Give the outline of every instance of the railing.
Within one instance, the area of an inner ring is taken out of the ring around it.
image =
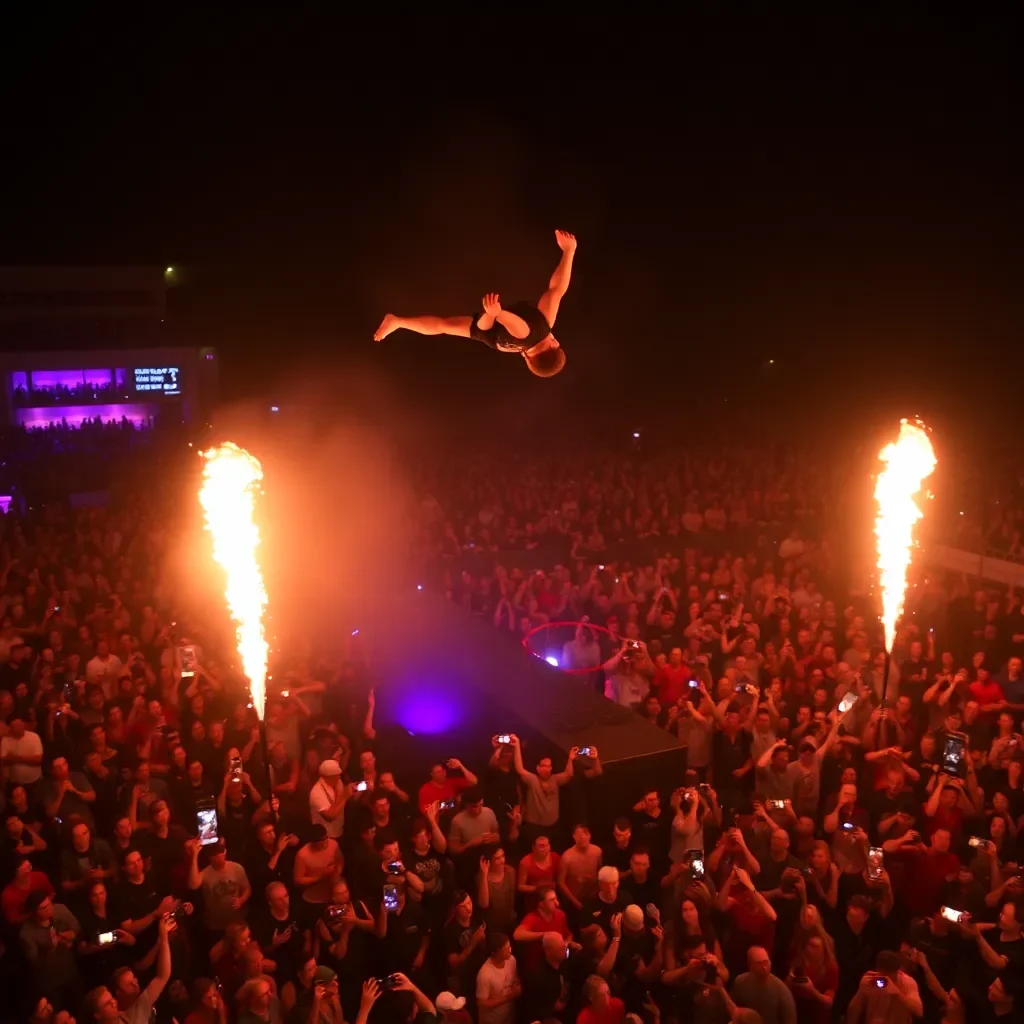
[[[927,550],[926,558],[930,565],[969,576],[1014,587],[1024,587],[1024,564],[988,554],[942,545],[932,545]]]

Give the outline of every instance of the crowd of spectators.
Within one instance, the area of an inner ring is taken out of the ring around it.
[[[2,437],[3,458],[0,462],[0,493],[20,495],[27,505],[55,498],[66,500],[69,494],[102,490],[123,479],[129,472],[138,474],[140,466],[146,471],[143,455],[159,458],[170,444],[183,448],[185,440],[171,429],[164,431],[150,419],[141,424],[125,418],[111,418],[105,421],[97,417],[85,420],[75,426],[62,422],[35,428],[16,426],[7,428]]]
[[[1019,596],[918,575],[888,673],[872,601],[842,588],[829,502],[812,463],[750,453],[635,472],[622,462],[570,474],[562,467],[507,478],[501,468],[470,465],[460,477],[438,475],[417,509],[419,549],[433,586],[518,638],[553,618],[581,623],[565,643],[566,685],[592,685],[678,739],[688,756],[681,778],[654,777],[629,793],[606,786],[598,749],[573,749],[557,766],[514,734],[490,738],[491,757],[475,763],[472,743],[455,736],[446,762],[416,764],[414,739],[385,732],[387,684],[375,689],[371,655],[351,636],[340,659],[310,658],[304,645],[276,653],[263,743],[243,680],[232,667],[232,631],[179,606],[162,570],[175,530],[145,492],[108,507],[4,517],[0,542],[0,762],[4,776],[4,829],[0,843],[2,1018],[40,1023],[176,1020],[181,1024],[441,1021],[484,1024],[663,1022],[954,1022],[1021,1019],[1024,904],[1017,836],[1024,817],[1024,759],[1018,727],[1024,708],[1024,613]],[[615,823],[606,833],[569,816],[570,794],[600,786]]]
[[[709,916],[722,913],[721,889],[739,878],[721,870],[721,857],[745,867],[735,843],[754,851],[753,890],[766,893],[768,906],[715,921],[732,975],[756,966],[727,950],[767,952],[772,971],[791,991],[793,1012],[740,997],[769,1020],[879,1019],[980,1020],[1018,1014],[1018,960],[1024,946],[1011,946],[1019,896],[1017,833],[1022,819],[1019,723],[1024,707],[1024,595],[916,571],[887,679],[876,605],[867,596],[844,589],[827,473],[812,463],[757,461],[742,457],[641,468],[629,461],[471,473],[433,479],[423,501],[419,552],[445,595],[543,654],[552,645],[532,642],[549,622],[583,622],[559,642],[561,666],[680,739],[688,748],[691,787],[711,780],[712,790],[673,790],[663,848],[666,886],[696,849],[704,851]],[[800,942],[814,921],[830,968],[805,983]],[[687,829],[677,808],[688,799],[702,827]],[[723,1006],[680,1019],[729,1019]],[[637,803],[664,804],[667,790],[660,786]]]
[[[87,417],[70,424],[65,418],[58,422],[50,421],[39,424],[26,424],[22,429],[26,434],[45,435],[40,441],[56,447],[81,446],[90,443],[94,444],[98,442],[105,445],[114,440],[117,434],[124,434],[153,428],[154,417],[144,419],[134,418],[130,419],[123,414],[109,416],[105,419],[101,416]]]
[[[124,388],[117,389],[113,382],[89,382],[83,381],[71,386],[60,384],[45,386],[34,385],[31,390],[23,386],[18,386],[12,390],[13,404],[17,407],[90,403],[95,402],[108,402],[128,397]]]

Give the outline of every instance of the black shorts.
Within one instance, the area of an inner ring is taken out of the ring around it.
[[[493,327],[485,331],[478,329],[477,324],[480,314],[473,314],[470,337],[483,343],[494,350],[505,352],[522,352],[536,345],[551,333],[551,328],[541,311],[534,305],[523,301],[503,308],[520,317],[529,325],[530,333],[525,339],[518,339],[511,336],[504,326],[496,323]]]

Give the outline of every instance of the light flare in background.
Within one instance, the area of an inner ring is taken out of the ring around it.
[[[225,595],[229,611],[237,626],[237,648],[244,673],[249,679],[252,702],[260,719],[264,717],[267,666],[269,647],[265,637],[264,620],[267,596],[257,556],[260,540],[259,529],[255,520],[255,502],[263,476],[261,463],[246,450],[232,443],[226,443],[201,453],[205,462],[199,498],[205,517],[205,525],[212,538],[214,558],[224,570],[226,577]]]
[[[875,497],[878,507],[875,527],[882,606],[882,621],[885,649],[889,651],[894,640],[896,623],[903,612],[908,570],[911,559],[914,526],[924,513],[914,498],[922,491],[923,482],[932,474],[937,462],[931,442],[923,426],[902,420],[898,440],[887,445],[879,452],[879,459],[886,465],[877,478]]]

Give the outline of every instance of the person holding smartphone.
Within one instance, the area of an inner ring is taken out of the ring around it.
[[[803,1024],[828,1024],[831,1019],[831,1011],[839,980],[838,966],[831,941],[826,942],[826,936],[812,933],[801,937],[796,948],[793,965],[786,981],[794,997],[799,1021]]]
[[[84,984],[87,989],[105,982],[115,968],[128,963],[131,949],[135,944],[135,937],[121,926],[117,917],[108,906],[108,886],[103,880],[97,880],[89,883],[85,905],[77,915],[82,931],[77,946],[77,951]]]
[[[448,758],[445,762],[435,762],[431,767],[429,780],[421,786],[418,796],[418,805],[421,813],[425,813],[432,804],[456,799],[464,789],[478,785],[478,777],[457,758]]]
[[[200,871],[198,863],[202,845],[197,837],[186,844],[189,860],[188,887],[193,891],[201,888],[203,892],[204,923],[211,932],[221,933],[233,919],[239,915],[252,893],[250,883],[242,865],[227,859],[226,845],[220,840],[208,847],[209,863]]]
[[[515,770],[521,780],[525,795],[522,831],[528,842],[539,835],[558,834],[560,809],[559,790],[573,780],[575,763],[580,749],[574,746],[570,749],[565,767],[560,773],[554,773],[552,758],[545,756],[538,760],[535,773],[525,769],[519,738],[510,734]],[[594,775],[600,773],[600,763],[595,756],[593,766],[585,768],[584,775]]]
[[[313,824],[323,826],[328,836],[333,839],[341,838],[344,828],[345,807],[351,797],[351,790],[342,781],[342,769],[335,759],[327,759],[320,764],[318,781],[311,787],[309,798],[310,817]]]
[[[881,950],[876,958],[876,970],[865,972],[861,980],[857,992],[850,1003],[847,1014],[848,1020],[858,1021],[863,1010],[868,1021],[885,1021],[894,1024],[911,1024],[912,1019],[923,1016],[924,1008],[916,981],[902,969],[899,954],[891,950]]]
[[[158,923],[158,949],[156,959],[156,970],[152,979],[145,988],[141,988],[133,972],[128,970],[118,978],[122,983],[118,988],[120,995],[116,996],[106,986],[100,986],[89,991],[84,1000],[84,1019],[88,1021],[123,1021],[129,1024],[141,1024],[150,1020],[154,1012],[154,1006],[170,979],[172,964],[169,934],[174,925],[167,915],[162,915]],[[127,994],[124,984],[127,980],[131,994]]]
[[[870,821],[868,813],[858,806],[858,789],[855,784],[849,783],[841,786],[838,795],[829,799],[828,803],[835,802],[822,821],[825,833],[832,836],[832,857],[843,874],[853,876],[860,875],[867,867],[868,836]]]

